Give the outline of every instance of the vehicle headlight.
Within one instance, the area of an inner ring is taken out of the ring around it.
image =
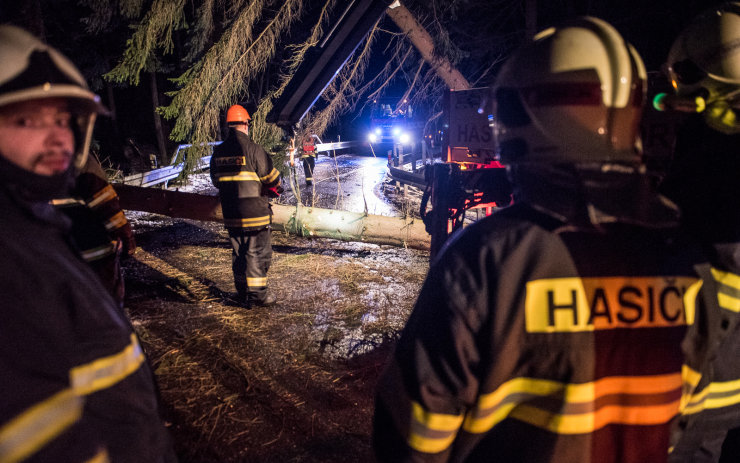
[[[376,133],[369,133],[368,136],[368,141],[372,143],[378,142],[377,141],[377,137]]]
[[[379,127],[377,127],[376,129],[375,127],[374,133],[377,135],[381,135],[382,131],[383,130]]]
[[[402,144],[408,144],[411,142],[411,138],[409,134],[407,133],[401,133],[399,136],[399,142]]]
[[[394,127],[392,130],[393,135],[395,136],[399,136],[401,133],[401,132],[400,128]]]

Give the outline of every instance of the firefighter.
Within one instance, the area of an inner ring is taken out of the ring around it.
[[[313,176],[317,154],[315,142],[316,135],[306,133],[302,139],[302,147],[301,158],[303,166],[306,186],[311,186],[313,183]]]
[[[226,119],[229,129],[228,137],[214,149],[210,164],[210,175],[213,183],[219,190],[225,226],[229,234],[232,247],[232,267],[238,302],[248,308],[274,305],[276,297],[268,292],[267,275],[271,262],[272,252],[270,227],[272,215],[269,197],[279,195],[280,174],[273,166],[272,159],[263,149],[249,138],[249,122],[251,118],[246,109],[239,105],[232,105],[227,112]]]
[[[685,313],[681,296],[694,281],[692,264],[701,258],[680,235],[677,207],[655,192],[654,180],[647,175],[636,146],[647,75],[639,55],[612,26],[597,18],[584,17],[540,33],[511,56],[500,72],[495,87],[495,136],[514,188],[514,204],[456,233],[435,259],[394,352],[378,384],[372,441],[379,461],[624,462],[667,461],[670,421],[678,412],[682,388],[680,344],[692,315]]]
[[[737,354],[740,349],[740,118],[740,2],[728,2],[709,9],[693,20],[674,42],[667,59],[668,74],[676,90],[667,100],[669,106],[690,112],[677,131],[674,162],[662,186],[664,193],[681,206],[685,225],[694,238],[701,243],[709,262],[696,268],[702,282],[696,286],[695,297],[687,299],[687,304],[696,303],[696,318],[684,343],[686,362],[684,369],[687,394],[672,436],[671,462],[719,461],[740,461],[740,358]]]
[[[98,97],[89,90],[81,74],[67,58],[20,28],[0,25],[0,157],[0,205],[3,226],[0,235],[0,293],[3,299],[0,326],[0,374],[3,386],[3,398],[0,402],[0,462],[43,461],[87,462],[94,461],[157,462],[174,461],[169,439],[159,415],[154,383],[137,336],[91,268],[80,257],[69,236],[70,221],[49,202],[53,197],[66,194],[74,181],[76,169],[84,165],[96,115],[104,111]]]
[[[84,260],[91,265],[118,304],[119,308],[123,309],[125,291],[120,262],[121,256],[132,256],[136,249],[136,243],[132,228],[120,206],[118,195],[110,183],[97,158],[91,153],[76,178],[74,186],[68,196],[53,199],[52,203],[68,216],[72,221],[71,234]]]

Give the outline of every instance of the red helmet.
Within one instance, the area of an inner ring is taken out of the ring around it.
[[[250,115],[244,107],[240,105],[233,105],[227,110],[226,119],[226,123],[246,123],[251,120]]]

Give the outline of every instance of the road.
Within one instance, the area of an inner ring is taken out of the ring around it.
[[[330,209],[336,209],[357,212],[366,212],[373,215],[396,216],[400,213],[380,194],[379,187],[385,178],[387,161],[385,158],[347,154],[333,156],[321,155],[317,158],[313,186],[306,186],[302,163],[297,162],[290,179],[284,179],[286,190],[276,203],[296,205],[298,193],[304,205]]]

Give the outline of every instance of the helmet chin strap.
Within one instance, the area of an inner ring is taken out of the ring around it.
[[[87,116],[87,122],[80,123],[81,139],[76,153],[76,157],[74,161],[74,165],[77,170],[80,170],[86,164],[92,137],[93,128],[97,115],[98,114],[92,113]]]

